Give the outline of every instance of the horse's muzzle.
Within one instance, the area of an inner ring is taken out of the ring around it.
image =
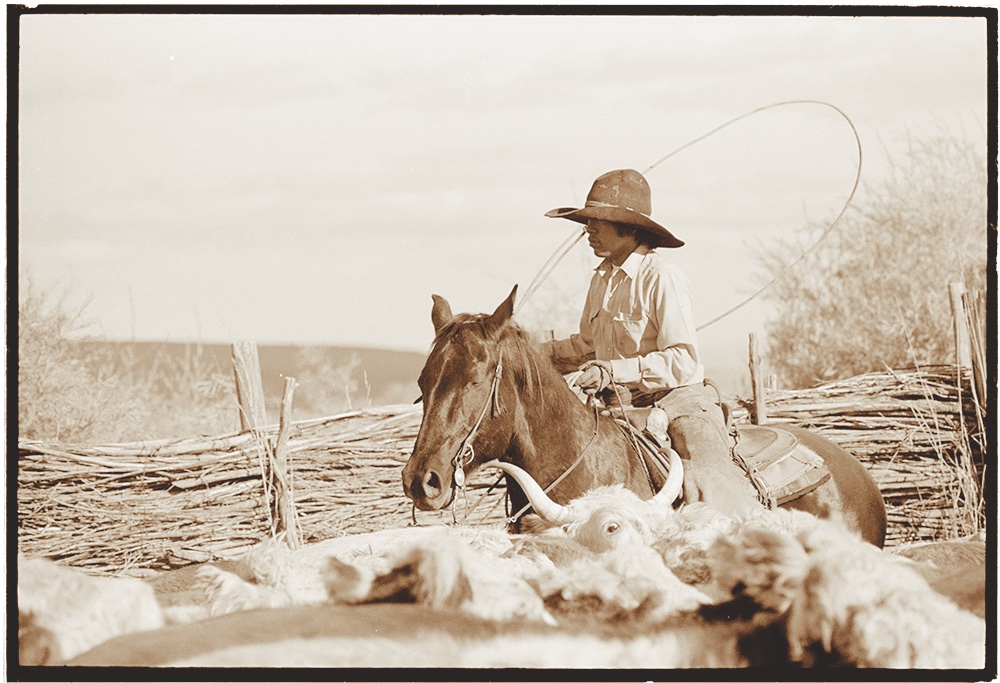
[[[418,509],[427,511],[447,508],[451,503],[456,493],[450,476],[446,479],[434,469],[427,470],[419,476],[409,476],[404,468],[403,485],[405,494],[411,499]]]

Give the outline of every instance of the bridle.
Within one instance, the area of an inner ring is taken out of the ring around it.
[[[454,484],[464,500],[466,496],[465,481],[465,467],[474,461],[475,451],[472,442],[480,427],[488,409],[492,406],[491,416],[496,417],[502,413],[499,398],[499,386],[503,371],[502,356],[503,349],[499,346],[497,364],[495,368],[490,393],[475,423],[463,441],[458,451],[452,459]],[[569,475],[580,463],[599,432],[598,409],[594,403],[595,428],[593,434],[574,462],[544,489],[547,493]],[[506,522],[511,525],[530,507],[530,503],[525,505],[515,514],[507,517]],[[489,488],[488,493],[494,488],[505,475],[501,475]],[[455,505],[452,509],[453,521],[458,522],[455,518]],[[469,509],[464,516],[468,517]]]
[[[458,490],[462,498],[466,500],[466,477],[465,468],[475,460],[475,452],[473,442],[489,410],[493,418],[502,414],[502,407],[500,403],[499,388],[503,373],[503,348],[498,346],[497,364],[494,369],[490,390],[475,422],[452,458],[454,488]],[[591,404],[594,410],[595,425],[593,434],[574,462],[544,489],[546,493],[550,491],[570,474],[580,463],[599,433],[599,408],[592,396]],[[506,523],[511,524],[521,517],[530,506],[529,502],[514,514],[507,517]],[[505,475],[501,475],[473,507],[472,509],[494,488]],[[416,526],[416,504],[411,507],[412,524]],[[451,505],[453,523],[458,523],[455,512],[455,505]],[[466,519],[471,510],[466,510],[465,515]]]
[[[453,470],[453,480],[455,485],[464,495],[465,489],[465,466],[471,463],[475,457],[475,452],[472,442],[476,435],[488,410],[492,407],[491,414],[494,418],[502,413],[499,398],[499,386],[503,371],[502,354],[502,348],[499,347],[497,363],[495,367],[490,391],[486,401],[475,423],[465,438],[452,460]]]
[[[503,350],[501,346],[498,351],[497,363],[494,369],[490,390],[486,400],[473,426],[465,437],[451,461],[453,468],[453,487],[457,489],[464,499],[466,494],[466,482],[465,467],[473,462],[475,458],[475,450],[472,443],[488,411],[495,417],[502,413],[499,396],[499,387],[503,372]],[[411,506],[411,523],[416,526],[416,505],[414,502]],[[453,522],[457,523],[454,504],[451,508]]]

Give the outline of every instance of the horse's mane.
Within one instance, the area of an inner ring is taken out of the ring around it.
[[[440,344],[455,343],[463,347],[468,347],[470,340],[477,340],[489,348],[498,348],[501,353],[505,373],[510,372],[515,379],[519,389],[530,394],[541,391],[544,366],[555,370],[549,359],[542,354],[528,332],[512,320],[508,320],[496,330],[492,330],[487,324],[488,314],[459,313],[441,327],[435,336],[432,348],[437,348]]]

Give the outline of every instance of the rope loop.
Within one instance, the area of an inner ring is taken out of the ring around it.
[[[696,328],[697,331],[701,331],[737,311],[755,299],[779,280],[808,255],[829,235],[848,209],[860,184],[863,157],[861,139],[854,122],[842,109],[831,103],[820,100],[800,99],[780,101],[761,106],[732,118],[722,124],[676,148],[646,168],[642,173],[645,175],[670,158],[742,120],[775,108],[793,105],[816,105],[828,107],[844,118],[850,127],[855,139],[858,155],[857,170],[850,194],[836,217],[807,249],[785,266],[770,280],[741,302]],[[587,233],[583,230],[572,234],[548,259],[522,295],[514,311],[515,315],[525,303],[548,277],[557,265],[582,238]]]

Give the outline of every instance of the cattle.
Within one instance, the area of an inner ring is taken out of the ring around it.
[[[387,572],[370,576],[334,558],[329,561],[324,576],[330,597],[335,601],[344,603],[407,602],[474,615],[490,621],[534,620],[553,625],[555,621],[547,611],[539,594],[523,577],[538,572],[534,559],[516,555],[503,557],[478,551],[464,541],[443,532],[410,544],[394,557],[392,566]]]
[[[703,503],[693,503],[676,508],[671,507],[680,490],[681,464],[675,452],[671,454],[671,476],[654,498],[645,501],[621,484],[599,487],[563,505],[553,502],[527,472],[511,464],[494,461],[486,464],[503,470],[519,484],[536,512],[549,526],[538,526],[540,537],[563,534],[585,548],[598,553],[619,553],[625,548],[633,548],[633,554],[648,546],[656,550],[672,574],[701,590],[710,590],[710,575],[704,557],[709,546],[721,535],[736,533],[743,525],[792,532],[817,524],[818,518],[808,513],[792,509],[760,510],[740,519],[735,519]]]
[[[516,538],[512,548],[500,556],[478,552],[454,538],[424,539],[407,550],[389,571],[370,579],[344,564],[338,573],[331,563],[330,595],[335,601],[355,604],[388,601],[411,602],[434,607],[446,607],[496,621],[532,619],[555,625],[564,615],[583,610],[595,617],[609,617],[630,612],[654,599],[661,610],[676,612],[692,609],[709,600],[703,593],[679,581],[651,547],[639,543],[610,552],[596,554],[567,537],[541,539],[523,536]]]
[[[553,527],[561,527],[566,534],[586,547],[597,552],[604,552],[638,542],[648,544],[659,537],[661,527],[666,523],[674,502],[680,494],[683,480],[682,461],[675,451],[670,450],[670,473],[661,489],[651,499],[643,500],[635,493],[621,484],[598,487],[564,505],[554,502],[528,472],[512,464],[495,460],[484,464],[501,470],[516,481],[538,515]]]
[[[474,654],[521,643],[527,651],[485,656],[497,666],[709,666],[753,666],[776,662],[797,666],[839,665],[911,668],[969,668],[983,665],[985,621],[936,592],[911,560],[876,549],[839,524],[792,510],[763,511],[735,520],[699,503],[679,507],[641,500],[623,487],[604,487],[564,506],[555,515],[561,523],[537,535],[510,535],[498,527],[413,527],[329,540],[292,550],[275,540],[262,543],[241,558],[186,570],[183,577],[164,575],[153,582],[170,626],[154,635],[124,637],[74,661],[90,664],[132,662],[172,665],[389,666],[393,658],[373,654],[390,648],[433,666],[477,666]],[[44,654],[48,632],[26,619],[25,629]],[[280,641],[270,642],[260,630],[281,627]],[[326,621],[350,619],[356,628]],[[171,603],[172,590],[186,598]],[[302,629],[292,625],[296,618],[306,620]]]
[[[151,587],[138,578],[92,576],[79,571],[61,566],[45,558],[30,558],[19,552],[17,558],[17,588],[19,661],[23,665],[57,664],[73,657],[108,639],[124,634],[161,628],[165,623],[164,616]]]
[[[440,599],[434,606],[399,604],[326,605],[254,610],[114,639],[71,661],[71,665],[110,666],[261,666],[406,667],[655,668],[766,666],[845,666],[891,668],[983,668],[985,661],[985,622],[934,592],[916,571],[833,524],[819,519],[815,525],[794,533],[760,527],[746,527],[717,538],[707,550],[706,561],[723,599],[680,612],[658,611],[655,596],[635,608],[632,620],[587,620],[583,614],[556,627],[537,621],[496,622],[451,609],[447,595],[463,594],[468,573],[451,569],[437,576],[420,575],[438,584],[432,589]],[[463,554],[456,562],[461,565],[470,558]],[[402,599],[410,600],[415,584]]]
[[[434,581],[447,577],[453,567],[464,566],[470,579],[466,595],[448,597],[448,605],[491,620],[529,618],[552,621],[538,595],[521,577],[539,571],[531,563],[545,561],[541,557],[523,561],[517,554],[500,560],[502,554],[513,547],[510,536],[501,528],[429,526],[398,529],[325,540],[293,550],[278,540],[265,540],[234,560],[214,563],[168,572],[151,580],[170,622],[188,622],[248,609],[322,604],[330,600],[351,603],[370,596],[373,591],[391,592],[394,582],[414,584],[413,579],[423,578],[415,601],[435,607],[445,604],[433,587]]]
[[[915,571],[921,574],[933,589],[951,600],[960,607],[981,617],[986,617],[986,584],[987,572],[985,536],[981,533],[965,538],[908,544],[891,550],[894,554],[908,561]]]

